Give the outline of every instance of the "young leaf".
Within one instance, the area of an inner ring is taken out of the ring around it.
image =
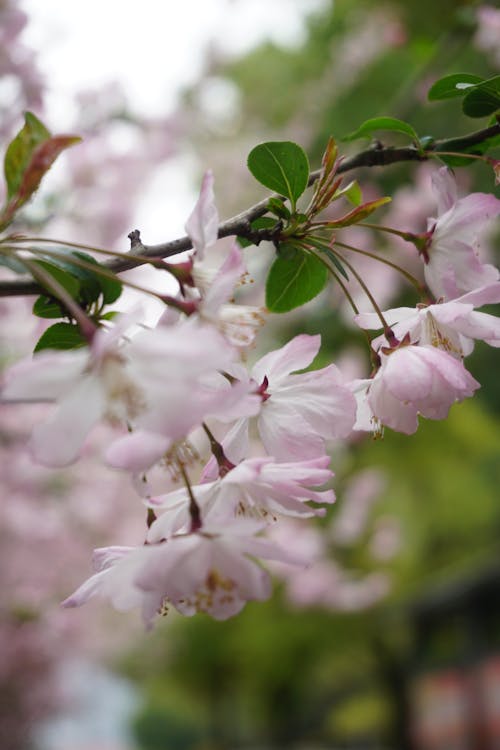
[[[408,135],[414,142],[419,143],[419,138],[413,127],[409,124],[396,118],[390,117],[377,117],[365,121],[357,130],[343,138],[344,142],[370,136],[375,132],[381,130],[399,132]]]
[[[343,196],[353,204],[353,205],[358,206],[362,203],[362,192],[358,182],[355,179],[343,188],[337,190],[333,198],[337,199]]]
[[[49,327],[42,335],[35,346],[34,353],[46,349],[70,349],[82,347],[88,343],[82,335],[78,326],[74,324],[63,322],[59,322]]]
[[[391,201],[391,197],[384,197],[366,203],[359,206],[354,209],[347,214],[337,220],[328,221],[328,226],[331,228],[338,228],[352,225],[353,224],[358,223],[369,216],[379,207]]]
[[[286,207],[282,200],[278,198],[270,198],[268,202],[268,211],[283,219],[288,220],[291,218],[291,214],[290,210]]]
[[[259,182],[271,190],[290,199],[293,209],[297,200],[307,187],[309,174],[309,164],[307,156],[304,151],[298,144],[288,141],[281,142],[270,142],[259,144],[249,154],[247,163],[250,171]]]
[[[36,146],[31,153],[30,158],[23,172],[18,186],[13,196],[15,203],[16,210],[26,203],[33,194],[38,188],[43,177],[49,170],[56,159],[63,151],[82,140],[76,136],[65,136],[61,135],[52,137]]]
[[[43,124],[31,112],[25,112],[25,124],[9,145],[6,152],[4,160],[4,172],[7,185],[7,198],[9,199],[18,192],[24,173],[34,151],[37,146],[50,138],[51,134]]]
[[[434,101],[458,97],[462,97],[470,91],[470,87],[485,80],[478,76],[466,73],[458,73],[445,76],[434,83],[428,91],[428,100]]]
[[[328,278],[328,271],[324,264],[313,255],[298,249],[292,259],[278,256],[273,263],[268,274],[266,285],[266,306],[271,312],[282,313],[287,312],[306,303],[318,295],[324,287]]]

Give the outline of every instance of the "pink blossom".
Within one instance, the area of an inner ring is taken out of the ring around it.
[[[493,62],[500,67],[500,50],[498,42],[500,35],[500,9],[496,8],[492,5],[485,4],[479,6],[476,11],[476,15],[478,26],[473,41],[477,48],[491,55]]]
[[[195,258],[192,272],[195,283],[201,295],[197,310],[197,314],[203,319],[215,325],[226,337],[232,345],[240,347],[247,347],[253,343],[257,332],[264,322],[264,309],[253,306],[234,304],[233,297],[236,287],[241,283],[247,273],[241,250],[235,242],[220,266],[214,268],[207,258],[201,263]]]
[[[135,548],[109,548],[96,551],[94,559],[98,572],[81,585],[62,605],[68,607],[79,606],[95,595],[110,599],[113,606],[121,611],[140,607],[146,625],[150,626],[156,615],[166,612],[167,605],[173,605],[182,615],[191,616],[198,612],[206,612],[216,619],[222,620],[237,614],[249,600],[263,600],[271,595],[270,575],[250,557],[261,557],[299,563],[296,557],[269,541],[255,536],[262,526],[246,521],[237,523],[223,529],[211,528],[202,532],[174,536],[163,543]]]
[[[381,362],[380,369],[372,380],[358,381],[352,386],[359,391],[361,406],[355,428],[363,430],[377,429],[377,425],[385,425],[397,431],[409,434],[414,433],[418,426],[418,414],[430,419],[442,419],[446,417],[452,404],[472,395],[480,385],[464,367],[461,361],[456,359],[443,350],[430,346],[408,345],[394,350],[388,354],[380,352]]]
[[[472,290],[492,283],[498,280],[499,272],[494,266],[482,263],[478,255],[479,238],[489,221],[500,213],[500,201],[492,194],[474,193],[460,199],[457,198],[456,184],[451,172],[444,167],[434,174],[432,180],[438,204],[438,219],[428,219],[429,242],[425,250],[425,263],[424,272],[426,283],[437,298],[452,299]]]
[[[340,372],[334,365],[300,374],[296,372],[309,366],[319,351],[321,337],[302,334],[297,336],[281,348],[267,354],[256,363],[251,371],[250,378],[262,400],[258,421],[258,430],[267,453],[279,461],[311,459],[325,454],[324,440],[349,436],[355,420],[355,401],[350,391],[344,384]],[[223,443],[226,454],[233,462],[238,462],[245,455],[248,438],[248,420],[235,425]],[[248,377],[243,367],[233,368],[232,375],[243,380]]]
[[[185,229],[191,240],[199,260],[203,260],[204,254],[206,249],[214,244],[218,237],[218,227],[219,221],[218,212],[215,204],[213,188],[214,179],[212,171],[208,169],[203,178],[200,194],[194,208],[185,225]]]
[[[305,504],[310,501],[317,503],[333,503],[335,498],[333,490],[319,491],[310,488],[321,486],[333,476],[328,468],[329,458],[325,456],[305,461],[290,463],[275,463],[271,457],[247,459],[215,481],[194,486],[192,491],[201,509],[202,520],[212,524],[216,518],[219,523],[240,516],[266,521],[275,520],[277,516],[311,517],[317,515],[324,515],[324,508],[316,509]],[[189,496],[186,489],[182,488],[163,496],[151,498],[147,504],[160,514],[148,531],[148,541],[157,542],[189,527]]]
[[[431,345],[444,350],[456,357],[460,357],[470,354],[474,345],[474,339],[482,340],[494,347],[500,347],[500,318],[489,314],[478,312],[473,308],[500,302],[500,282],[496,282],[458,297],[452,301],[414,308],[404,307],[392,309],[384,312],[384,317],[397,338],[401,340],[408,334],[411,343],[419,343],[423,345]],[[354,318],[360,327],[366,329],[376,329],[381,327],[379,316],[371,313],[363,313]],[[382,336],[372,342],[372,346],[377,350],[382,345],[387,346],[387,340]]]
[[[181,437],[206,414],[238,407],[235,416],[242,414],[241,400],[245,405],[244,393],[232,393],[230,383],[216,372],[230,366],[235,352],[220,333],[212,327],[188,320],[172,328],[160,327],[152,331],[143,331],[126,343],[120,339],[127,322],[127,317],[110,331],[98,330],[89,348],[67,351],[43,352],[7,370],[2,396],[3,401],[35,401],[48,400],[57,402],[57,407],[45,422],[35,428],[30,443],[35,460],[49,466],[64,466],[76,460],[85,439],[92,427],[103,417],[128,423],[137,428],[163,437],[163,444],[155,449],[164,452],[172,441]],[[145,454],[151,454],[151,438],[144,449]],[[137,438],[133,435],[134,447],[137,448]],[[231,411],[228,418],[236,418]]]

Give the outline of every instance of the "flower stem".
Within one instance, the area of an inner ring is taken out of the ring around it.
[[[382,324],[383,331],[390,346],[395,346],[398,342],[397,338],[396,338],[392,329],[387,322],[380,307],[373,296],[363,279],[350,262],[346,260],[344,256],[339,255],[340,260],[347,266],[360,285],[367,296]]]
[[[200,508],[194,496],[190,482],[182,459],[178,458],[177,461],[178,466],[189,496],[189,511],[191,519],[190,533],[193,533],[199,530],[202,526],[201,513]]]
[[[368,251],[363,250],[336,240],[336,244],[340,247],[376,260],[396,270],[406,278],[415,288],[421,297],[427,299],[427,291],[425,287],[418,279],[396,263]]]
[[[236,466],[226,457],[221,444],[217,441],[205,422],[203,422],[202,426],[209,440],[211,450],[217,462],[219,469],[219,476],[222,477],[226,475],[229,471]]]

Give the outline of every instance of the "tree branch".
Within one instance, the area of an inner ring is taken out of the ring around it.
[[[436,152],[444,151],[465,151],[483,143],[489,139],[500,135],[500,121],[487,128],[476,131],[464,136],[434,141],[422,152],[414,146],[401,148],[385,147],[378,143],[369,148],[342,161],[338,169],[338,173],[344,173],[363,167],[384,167],[392,164],[410,161],[425,161],[434,157]],[[144,258],[143,263],[147,263],[147,259],[167,258],[192,249],[191,240],[186,236],[156,245],[146,245],[141,242],[139,230],[135,230],[128,235],[131,241],[131,252]],[[255,235],[251,228],[251,222],[267,213],[268,200],[272,197],[280,197],[276,195],[267,197],[241,213],[220,224],[218,234],[219,238],[236,235],[245,236]],[[30,277],[22,277],[17,279],[0,281],[0,297],[8,296],[35,295],[45,291]],[[142,264],[124,253],[122,257],[109,260],[101,265],[118,274]],[[320,168],[309,175],[309,186],[315,183],[321,173]]]

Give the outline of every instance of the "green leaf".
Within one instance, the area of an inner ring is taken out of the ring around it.
[[[52,298],[44,295],[42,295],[36,299],[32,309],[33,314],[42,318],[58,318],[65,317],[66,314],[64,310],[58,302]]]
[[[291,219],[291,214],[290,210],[286,207],[282,200],[278,198],[272,198],[268,200],[268,205],[267,207],[269,212],[274,214],[280,218],[287,220]]]
[[[43,177],[50,169],[52,165],[59,155],[63,151],[82,140],[76,136],[54,136],[36,146],[31,153],[29,160],[21,176],[20,182],[13,196],[16,210],[26,203],[33,194],[38,188]]]
[[[335,266],[342,276],[349,282],[349,277],[345,269],[337,255],[333,252],[329,245],[316,237],[308,236],[306,239],[307,243],[311,245],[325,254]]]
[[[263,216],[265,217],[260,217],[251,222],[251,226],[253,230],[264,229],[272,229],[277,226],[277,219],[270,217]],[[253,242],[244,237],[238,236],[237,239],[238,242],[242,248],[248,247],[254,244]]]
[[[411,125],[403,121],[396,118],[384,116],[370,119],[365,121],[357,130],[343,138],[344,141],[349,141],[364,137],[369,137],[375,132],[381,130],[399,132],[408,135],[414,142],[418,143],[419,139],[417,133]]]
[[[496,76],[473,88],[467,92],[462,103],[462,109],[465,114],[470,117],[477,118],[488,116],[500,109],[500,76]]]
[[[270,268],[266,284],[266,306],[271,312],[282,313],[287,312],[306,303],[318,295],[327,283],[328,273],[326,266],[315,256],[298,249],[297,252],[292,259],[277,257]]]
[[[271,190],[290,199],[294,208],[297,200],[307,187],[309,175],[309,164],[307,156],[303,149],[298,144],[288,141],[270,142],[259,144],[249,154],[247,163],[250,171],[259,182]]]
[[[338,190],[333,197],[334,200],[339,198],[343,196],[349,200],[353,205],[358,206],[362,203],[362,192],[358,182],[356,179],[343,188]]]
[[[387,196],[363,204],[355,208],[347,214],[336,220],[329,221],[327,225],[331,228],[339,228],[358,223],[370,215],[381,206],[391,201],[391,198]]]
[[[9,145],[6,152],[4,160],[4,172],[7,185],[7,198],[10,200],[19,190],[26,169],[29,163],[33,153],[37,146],[50,138],[51,134],[43,124],[31,112],[25,112],[25,124]]]
[[[88,343],[82,335],[78,326],[74,324],[63,322],[58,322],[50,327],[42,334],[35,347],[34,351],[37,352],[46,349],[57,349],[62,350],[77,348],[84,346]]]
[[[101,276],[98,277],[102,292],[102,295],[104,304],[110,304],[116,301],[121,295],[123,288],[122,283],[117,279],[112,279]]]
[[[434,101],[458,97],[462,97],[467,94],[470,87],[482,82],[484,79],[478,76],[466,73],[458,73],[445,76],[434,83],[428,91],[428,100]]]
[[[90,302],[94,301],[102,294],[103,304],[109,304],[115,301],[120,297],[123,288],[122,284],[118,278],[112,279],[102,275],[97,270],[95,273],[89,269],[71,263],[71,256],[99,268],[101,266],[96,259],[86,253],[79,251],[70,251],[67,266],[77,276],[82,279],[82,292],[85,299]]]
[[[88,265],[96,266],[96,270],[101,266],[94,257],[84,252],[71,250],[60,247],[61,257],[51,259],[52,263],[70,274],[78,280],[80,285],[80,294],[79,301],[85,304],[89,304],[97,300],[102,294],[103,304],[109,304],[117,300],[122,292],[122,283],[117,279],[111,279],[102,275],[97,271],[95,272],[89,268],[81,266],[71,262],[72,257]]]
[[[72,275],[52,261],[47,261],[37,260],[31,262],[35,265],[38,266],[53,277],[66,291],[73,299],[78,299],[80,288],[80,282]],[[48,296],[54,296],[53,290],[47,287]],[[43,286],[44,286],[43,282],[37,279],[38,283]]]

